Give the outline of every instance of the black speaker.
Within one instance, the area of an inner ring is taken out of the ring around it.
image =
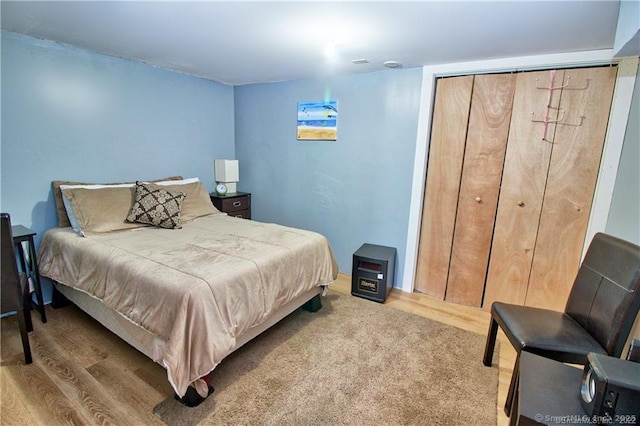
[[[587,414],[592,416],[593,422],[617,425],[638,425],[640,421],[640,364],[622,359],[594,353],[588,353],[588,362],[585,366],[583,371],[580,390],[581,396],[581,402]]]

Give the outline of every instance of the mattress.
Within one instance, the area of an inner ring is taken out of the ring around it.
[[[151,227],[81,238],[69,228],[53,228],[45,233],[39,248],[38,261],[41,275],[86,294],[151,336],[150,340],[138,348],[166,368],[169,380],[178,395],[184,395],[190,383],[209,373],[229,354],[242,343],[240,339],[276,317],[282,308],[312,291],[330,283],[337,277],[337,263],[328,241],[321,235],[310,231],[234,218],[221,214],[213,214],[184,224],[182,229],[163,229]]]

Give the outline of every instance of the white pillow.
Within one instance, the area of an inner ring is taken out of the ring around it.
[[[194,178],[190,178],[179,180],[171,180],[155,182],[146,182],[146,181],[143,183],[152,183],[156,185],[181,185],[188,184],[201,181],[196,177]]]

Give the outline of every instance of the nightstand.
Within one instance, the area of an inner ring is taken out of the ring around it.
[[[22,225],[13,225],[12,230],[13,242],[17,252],[20,266],[23,273],[33,280],[34,289],[36,296],[37,304],[34,304],[36,309],[40,314],[43,323],[47,322],[44,306],[39,272],[37,264],[34,238],[37,233]],[[26,247],[23,248],[23,243],[26,243]],[[28,253],[25,254],[25,248]]]
[[[230,216],[247,219],[251,219],[251,193],[238,192],[224,195],[219,195],[215,193],[210,193],[211,200],[215,207],[222,212],[226,213]]]

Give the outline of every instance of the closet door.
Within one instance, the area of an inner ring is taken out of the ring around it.
[[[453,302],[490,308],[492,301],[499,301],[562,310],[579,266],[597,178],[617,71],[614,66],[451,78],[438,80],[418,258],[416,290]]]
[[[513,107],[512,118],[504,167],[502,185],[497,213],[483,305],[488,308],[494,300],[523,305],[525,301],[541,212],[552,147],[552,143],[542,139],[543,124],[531,120],[541,120],[547,112],[545,107],[549,104],[547,135],[553,135],[560,102],[560,90],[548,91],[537,89],[537,87],[548,87],[563,81],[564,71],[550,73],[550,71],[518,73],[517,84]]]
[[[601,67],[525,73],[519,76],[504,172],[483,306],[488,310],[494,300],[558,310],[563,310],[580,263],[608,120],[617,68]]]
[[[516,79],[515,74],[476,75],[474,83],[467,137],[453,241],[452,251],[445,299],[451,302],[475,306],[481,306],[501,181]]]
[[[565,70],[564,83],[568,86],[561,91],[560,110],[565,112],[560,124],[556,126],[547,183],[528,289],[525,304],[532,306],[541,306],[552,309],[563,310],[579,266],[596,184],[608,121],[617,71],[615,67]]]
[[[438,79],[437,84],[425,191],[415,284],[415,290],[444,300],[447,280],[460,183],[460,179],[464,154],[473,82],[474,76],[464,76]]]

